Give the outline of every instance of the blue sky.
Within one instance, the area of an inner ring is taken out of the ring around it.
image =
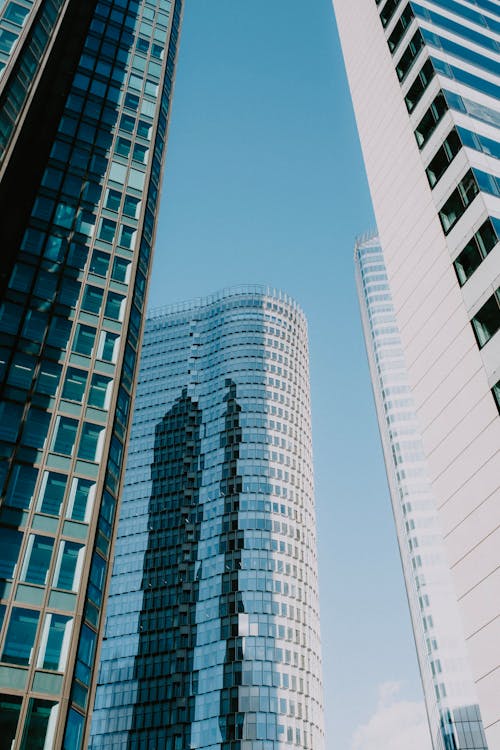
[[[179,59],[150,303],[156,306],[209,293],[235,283],[267,283],[285,290],[299,301],[309,320],[315,461],[319,539],[327,750],[351,750],[354,732],[376,712],[381,692],[410,702],[422,699],[369,381],[353,277],[353,239],[375,226],[330,0],[253,0],[187,0]]]

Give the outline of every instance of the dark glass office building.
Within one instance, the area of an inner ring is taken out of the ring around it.
[[[0,4],[0,405],[0,749],[5,750],[79,750],[85,746],[95,686],[95,664],[99,648],[118,498],[120,493],[155,228],[183,0],[9,0]]]
[[[324,749],[315,516],[312,461],[307,328],[303,312],[288,296],[259,286],[226,290],[207,299],[152,312],[147,321],[110,595],[91,735],[90,750],[285,750]]]

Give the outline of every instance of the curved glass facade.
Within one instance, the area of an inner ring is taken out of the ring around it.
[[[170,750],[265,750],[324,747],[315,519],[312,462],[307,328],[303,313],[288,296],[259,286],[227,290],[209,298],[152,312],[147,321],[125,486],[91,738],[91,749],[157,746]]]

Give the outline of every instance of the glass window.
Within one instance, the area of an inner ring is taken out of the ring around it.
[[[119,211],[121,199],[121,193],[116,190],[108,189],[106,195],[106,200],[105,204],[106,208],[116,212]],[[124,140],[123,138],[119,140]]]
[[[88,686],[90,683],[91,675],[95,652],[97,638],[95,632],[85,625],[82,628],[77,658],[77,663],[75,673],[76,677],[84,684]]]
[[[492,295],[489,299],[476,314],[472,320],[473,326],[479,346],[481,349],[500,328],[500,309],[496,295]]]
[[[62,541],[60,544],[54,577],[53,587],[69,591],[77,591],[81,575],[81,570],[83,562],[85,546],[69,541]]]
[[[82,746],[84,725],[84,717],[72,708],[71,708],[68,714],[68,716],[62,750],[81,750]]]
[[[13,608],[10,618],[1,659],[4,662],[17,665],[29,665],[32,657],[34,642],[40,614],[38,611],[20,608]]]
[[[115,148],[116,153],[126,158],[127,158],[130,152],[131,145],[131,141],[125,138],[119,137],[116,144],[116,150]],[[111,192],[117,192],[116,190]]]
[[[15,354],[9,371],[8,382],[11,385],[27,390],[30,388],[33,377],[35,362],[34,358],[27,355],[18,353],[19,354]]]
[[[87,372],[73,368],[68,368],[63,388],[62,397],[80,403],[82,402],[85,390],[87,379]]]
[[[73,351],[80,354],[91,356],[96,334],[96,329],[83,325],[78,324],[73,346]]]
[[[105,434],[105,428],[101,426],[89,423],[84,423],[83,426],[80,441],[78,453],[79,458],[91,461],[99,461],[102,455],[102,451]]]
[[[0,547],[1,551],[0,560],[0,579],[12,579],[14,575],[19,556],[20,549],[23,537],[23,533],[13,529],[5,527],[0,527]]]
[[[49,396],[53,396],[56,394],[60,379],[62,368],[59,364],[49,361],[42,361],[39,370],[38,377],[35,384],[35,391]]]
[[[123,211],[124,215],[134,218],[138,218],[139,211],[140,207],[140,200],[129,195],[125,195]]]
[[[107,331],[102,331],[100,334],[97,356],[101,359],[112,363],[116,363],[118,356],[119,345],[120,339],[119,335],[111,333]]]
[[[108,409],[111,397],[112,389],[112,379],[99,374],[94,374],[92,378],[88,402],[91,405],[103,409]]]
[[[151,136],[152,127],[151,123],[141,120],[139,120],[137,131],[137,134],[141,137],[146,138],[144,139],[150,140]]]
[[[56,427],[52,441],[51,450],[55,452],[70,456],[73,454],[78,426],[78,421],[70,418],[57,416]]]
[[[2,745],[6,750],[10,750],[13,746],[17,728],[22,701],[22,697],[17,697],[5,694],[0,694],[0,735],[2,739]]]
[[[114,320],[123,321],[123,317],[125,309],[126,299],[125,297],[114,292],[108,292],[105,310],[105,316]]]
[[[136,229],[132,227],[125,225],[121,225],[121,229],[119,241],[119,245],[128,249],[132,248],[135,242],[136,234]]]
[[[9,283],[9,288],[18,291],[25,292],[29,292],[34,274],[34,267],[22,263],[18,263],[14,266]]]
[[[125,259],[119,257],[115,257],[113,265],[112,276],[113,279],[124,283],[128,283],[130,279],[131,266],[131,262]]]
[[[55,737],[57,717],[59,708],[59,704],[52,701],[48,701],[40,699],[30,699],[20,750],[46,750],[46,748],[53,747]]]
[[[27,509],[30,507],[38,474],[38,470],[31,466],[18,464],[14,464],[7,489],[5,501],[7,505],[23,509]]]
[[[116,228],[116,222],[109,219],[103,218],[101,221],[99,231],[99,238],[107,242],[113,242],[115,234]]]
[[[19,428],[22,418],[23,410],[23,406],[9,402],[2,402],[0,405],[0,439],[12,442],[16,440]]]
[[[67,480],[67,475],[51,472],[44,472],[41,486],[37,502],[37,511],[51,515],[59,515],[64,496]]]
[[[108,272],[110,260],[110,256],[109,254],[99,250],[94,250],[90,264],[90,270],[91,272],[101,276],[106,276]],[[113,190],[108,192],[114,192]]]
[[[103,291],[101,288],[87,285],[85,288],[82,304],[82,309],[97,314],[100,312],[103,298]]]
[[[24,445],[39,449],[43,449],[48,433],[51,414],[31,406],[25,421],[24,429],[22,435],[21,441]]]
[[[91,518],[96,488],[96,484],[89,480],[78,478],[74,478],[71,487],[67,511],[67,517],[71,519],[88,523]]]
[[[41,342],[44,337],[47,325],[47,314],[45,313],[33,310],[28,310],[26,314],[22,332],[22,336],[32,341]]]
[[[37,668],[39,668],[61,672],[65,669],[73,621],[71,617],[51,613],[46,616],[43,629],[39,653],[37,663]]]
[[[21,573],[21,580],[30,583],[41,585],[45,585],[47,581],[47,575],[50,564],[54,542],[54,538],[38,535],[30,535],[28,541]]]

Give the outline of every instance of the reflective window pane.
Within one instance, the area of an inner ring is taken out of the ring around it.
[[[91,517],[96,487],[95,483],[88,480],[75,478],[73,479],[67,511],[67,517],[73,520],[83,521],[88,523]]]
[[[57,716],[59,706],[56,702],[39,699],[30,699],[27,716],[25,722],[21,746],[21,750],[45,750],[53,746],[55,735]]]
[[[23,536],[22,532],[12,529],[4,527],[0,527],[0,547],[1,551],[0,560],[0,579],[12,579],[14,574],[15,568],[18,561],[20,548]]]
[[[0,694],[0,734],[2,747],[8,750],[13,746],[14,739],[16,734],[19,716],[21,708],[22,698],[4,694]]]
[[[101,457],[103,444],[105,435],[105,428],[101,426],[89,423],[84,423],[82,429],[78,453],[78,457],[90,461],[99,461]]]
[[[87,378],[87,372],[73,368],[69,368],[66,375],[62,395],[63,398],[81,403],[84,395]]]
[[[37,504],[37,511],[53,515],[59,514],[63,499],[67,480],[67,476],[53,472],[45,472],[43,477]]]
[[[53,614],[48,614],[45,619],[37,665],[38,668],[56,671],[64,671],[66,663],[70,639],[72,623],[72,618],[63,615]]]
[[[53,587],[70,591],[77,591],[80,579],[83,560],[84,546],[73,542],[64,541],[60,544],[54,579]]]
[[[33,467],[19,464],[14,464],[6,494],[6,504],[17,508],[26,509],[30,507],[38,474],[38,470]]]
[[[28,665],[31,660],[34,642],[40,613],[37,611],[19,608],[15,608],[12,610],[3,650],[1,660],[7,663],[21,665]]]
[[[54,542],[54,538],[37,535],[30,535],[28,541],[21,573],[21,580],[34,584],[45,585],[50,564]]]
[[[100,374],[95,374],[92,378],[88,401],[89,405],[103,409],[108,409],[111,396],[112,386],[112,379]]]
[[[77,420],[72,419],[65,417],[58,417],[56,428],[52,441],[51,451],[71,456],[72,455],[75,443],[78,424]]]

